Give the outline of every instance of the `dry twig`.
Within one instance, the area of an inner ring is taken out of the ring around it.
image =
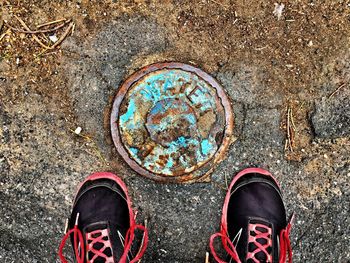
[[[225,183],[225,184],[227,191],[229,187],[228,184],[227,176],[226,172],[224,173]]]
[[[37,28],[39,28],[54,24],[61,23],[59,22],[64,22],[66,25],[69,21],[70,23],[70,19],[67,21],[64,17],[63,19],[59,19],[54,21],[52,21],[42,24],[38,25]]]
[[[212,180],[211,182],[212,182],[214,186],[219,187],[217,188],[221,189],[226,192],[227,190],[227,188],[223,185],[217,182]]]
[[[260,51],[265,49],[269,46],[267,44],[266,46],[260,47],[255,48],[255,50]]]
[[[35,41],[41,46],[46,49],[52,49],[52,48],[48,46],[43,43],[42,42],[34,33],[32,36]],[[32,31],[29,28],[22,19],[15,15],[15,17],[20,23],[27,31]]]
[[[293,151],[295,137],[295,133],[296,129],[293,116],[293,111],[291,106],[289,105],[288,104],[287,113],[286,128],[287,136],[285,144],[285,150],[289,149],[292,153]]]
[[[24,30],[16,28],[7,23],[6,22],[6,26],[10,28],[12,30],[21,33],[30,34],[34,34],[45,33],[54,32],[64,27],[68,22],[66,22],[59,25],[54,28],[41,30]]]
[[[80,134],[82,133],[77,134],[74,130],[70,129],[71,132],[80,137],[84,139],[86,142],[91,144],[91,148],[92,148],[95,154],[103,163],[103,164],[107,166],[108,164],[106,160],[103,156],[96,143],[92,137],[86,135]]]
[[[214,3],[219,5],[226,9],[230,7],[229,6],[219,2],[215,0],[209,0],[212,1]]]
[[[22,19],[15,15],[14,17],[17,19],[24,29],[15,28],[7,23],[5,24],[12,30],[18,32],[27,34],[31,34],[33,39],[42,47],[45,49],[39,54],[41,55],[47,51],[48,50],[50,50],[54,49],[60,45],[66,38],[69,34],[73,33],[73,32],[75,25],[71,20],[61,19],[42,24],[37,26],[37,28],[41,28],[46,26],[53,25],[58,23],[62,23],[60,25],[56,26],[53,28],[44,29],[32,30],[28,27]],[[48,41],[44,33],[54,32],[62,28],[68,24],[69,22],[69,26],[66,29],[61,37],[54,44],[50,46],[44,43],[45,41],[48,42]],[[38,37],[45,38],[46,38],[46,40],[42,40]]]
[[[341,84],[333,93],[332,91],[332,94],[328,97],[329,99],[332,98],[335,94],[336,93],[346,85],[346,83]]]
[[[0,37],[0,42],[10,31],[10,29],[9,29],[3,33]]]
[[[37,56],[47,56],[55,54],[57,54],[57,51],[53,51],[49,52],[45,52],[47,53],[43,52]]]
[[[56,47],[62,43],[67,36],[71,33],[74,26],[74,22],[71,22],[67,28],[64,33],[59,39],[58,41],[54,43],[51,47],[52,49]]]

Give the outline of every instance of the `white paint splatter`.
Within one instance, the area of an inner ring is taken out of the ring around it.
[[[273,13],[277,18],[279,21],[282,15],[283,11],[283,10],[285,6],[283,3],[281,4],[276,3],[274,4],[275,6]]]
[[[74,132],[75,134],[79,135],[81,133],[82,129],[81,127],[77,127]]]

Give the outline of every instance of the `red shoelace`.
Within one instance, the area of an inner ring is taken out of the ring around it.
[[[255,236],[253,237],[249,234],[249,242],[253,242],[257,248],[252,252],[248,252],[247,259],[251,259],[255,262],[259,262],[254,257],[255,254],[261,252],[265,254],[271,260],[267,262],[272,262],[271,255],[267,251],[268,246],[271,246],[272,241],[270,236],[271,234],[267,227],[254,224],[250,226],[251,230],[255,231]],[[215,260],[219,263],[227,263],[218,256],[214,247],[214,241],[217,237],[221,237],[222,244],[225,250],[232,259],[237,263],[241,263],[238,254],[234,245],[227,235],[227,232],[223,226],[221,232],[213,234],[210,239],[210,249],[213,256]],[[281,231],[279,236],[280,240],[280,256],[279,263],[285,263],[287,259],[287,253],[288,255],[288,262],[292,263],[292,251],[289,236],[291,228],[291,223],[288,223],[287,227]],[[266,244],[262,245],[256,241],[258,239],[266,239]],[[262,228],[266,230],[260,231],[256,228]]]
[[[69,237],[73,234],[73,244],[74,252],[76,259],[77,263],[84,263],[85,257],[86,256],[84,239],[82,234],[78,227],[78,221],[79,215],[78,213],[74,227],[67,232],[63,238],[59,247],[59,256],[62,263],[68,263],[67,259],[63,255],[63,250],[66,243]],[[128,254],[131,248],[133,241],[135,237],[135,230],[139,230],[143,232],[143,237],[141,245],[139,250],[137,254],[129,263],[134,263],[140,260],[144,253],[147,247],[148,239],[148,234],[147,230],[144,226],[140,225],[133,224],[129,229],[126,234],[124,242],[124,251],[118,263],[126,263],[128,258]],[[101,242],[102,236],[98,236],[90,235],[89,238],[90,244],[97,242]],[[101,250],[91,250],[92,246],[88,246],[86,253],[87,252],[91,251],[98,256],[106,258],[106,255],[102,254]],[[87,262],[92,263],[94,262],[89,260]]]

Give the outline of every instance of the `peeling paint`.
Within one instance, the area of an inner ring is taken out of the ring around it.
[[[197,73],[198,69],[186,65],[187,68],[196,70],[185,70],[181,68],[161,68],[144,74],[140,74],[136,80],[127,82],[128,88],[124,90],[123,98],[115,115],[111,115],[111,124],[117,123],[117,134],[128,156],[127,157],[151,174],[167,177],[177,177],[195,173],[213,159],[225,139],[224,135],[227,131],[227,119],[226,110],[218,93],[218,87],[213,85]],[[198,177],[202,176],[204,172],[198,172]],[[207,166],[203,171],[209,170]]]

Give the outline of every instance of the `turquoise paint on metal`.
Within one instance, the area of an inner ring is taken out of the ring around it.
[[[221,161],[229,144],[233,128],[233,119],[231,105],[223,89],[211,76],[195,67],[179,63],[159,63],[145,67],[128,78],[120,88],[114,100],[111,117],[111,129],[113,139],[118,151],[133,169],[139,173],[155,180],[169,182],[199,181],[206,177],[212,170],[215,164]]]

